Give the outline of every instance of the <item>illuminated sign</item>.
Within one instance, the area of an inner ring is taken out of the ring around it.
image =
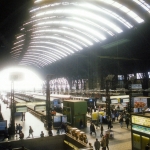
[[[23,74],[20,72],[13,72],[12,74],[11,72],[10,79],[12,81],[18,81],[23,80]]]
[[[123,99],[124,104],[125,102],[129,102],[129,99]]]
[[[34,108],[35,111],[46,111],[46,105],[36,105]]]
[[[27,112],[28,111],[27,106],[17,106],[16,108],[16,112]]]
[[[54,123],[58,122],[57,123],[59,122],[60,124],[61,120],[61,116],[54,116],[54,120],[53,118]]]
[[[142,84],[130,84],[129,87],[129,89],[142,89]]]
[[[110,99],[114,99],[121,98],[129,98],[129,95],[120,95],[118,96],[110,96]]]
[[[114,99],[116,100],[111,100],[111,102],[112,104],[117,103],[118,103],[118,100]]]
[[[106,101],[106,97],[102,97],[102,101]]]
[[[62,116],[62,121],[63,123],[67,123],[67,116]]]

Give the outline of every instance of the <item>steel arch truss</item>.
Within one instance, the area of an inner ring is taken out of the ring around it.
[[[90,0],[86,1],[82,0],[69,0],[65,2],[60,2],[60,0],[53,2],[50,0],[35,0],[35,6],[30,11],[31,16],[29,20],[24,23],[22,27],[19,35],[17,35],[11,52],[12,58],[17,59],[20,65],[34,65],[39,67],[43,67],[63,58],[73,54],[78,51],[85,50],[90,47],[96,43],[101,43],[108,38],[117,34],[119,34],[134,27],[136,25],[144,22],[145,18],[144,15],[150,13],[150,5],[143,0],[133,0],[125,2],[114,0]],[[133,11],[130,9],[129,5],[135,6]],[[140,11],[136,11],[140,9]]]

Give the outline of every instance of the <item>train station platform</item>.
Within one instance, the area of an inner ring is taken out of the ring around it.
[[[118,121],[112,124],[114,125],[113,126],[112,131],[114,135],[114,138],[110,138],[109,143],[109,149],[112,150],[131,150],[131,135],[130,126],[128,130],[125,125],[125,123],[122,129],[120,126]],[[28,138],[29,132],[29,126],[32,126],[34,132],[33,133],[33,137],[35,138],[39,138],[40,136],[41,131],[43,131],[45,136],[48,136],[48,132],[44,126],[44,123],[39,119],[34,116],[28,112],[25,115],[25,121],[21,121],[21,115],[15,116],[15,123],[20,124],[23,128],[22,130],[24,134],[24,139],[30,139]],[[88,143],[92,143],[93,146],[96,139],[97,137],[99,141],[100,139],[101,141],[100,133],[100,129],[98,126],[96,129],[96,135],[93,133],[94,134],[90,135],[90,124],[88,121],[87,126],[87,128],[79,129],[86,133],[88,139]],[[9,127],[10,119],[10,109],[6,107],[8,106],[5,104],[0,100],[1,107],[1,111],[4,118],[4,119],[8,121],[8,125]],[[11,137],[9,140],[19,140],[19,136],[14,136],[16,135],[12,136]],[[104,129],[104,134],[107,129],[107,125],[105,124],[103,125]],[[52,130],[54,136],[58,135],[56,130]],[[63,132],[62,134],[64,134]]]

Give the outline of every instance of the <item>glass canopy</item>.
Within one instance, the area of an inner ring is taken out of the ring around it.
[[[96,43],[101,43],[106,40],[110,37],[123,32],[132,28],[136,25],[144,22],[143,16],[143,12],[150,13],[150,5],[143,0],[132,0],[129,2],[113,0],[73,0],[75,1],[69,0],[62,2],[59,0],[34,0],[34,6],[29,12],[31,17],[23,25],[20,29],[20,34],[17,35],[11,51],[11,56],[22,65],[34,65],[38,67],[43,67],[64,58],[77,52],[78,51],[85,50],[90,47]],[[131,10],[130,4],[134,6],[134,10]],[[141,11],[136,11],[140,9]]]

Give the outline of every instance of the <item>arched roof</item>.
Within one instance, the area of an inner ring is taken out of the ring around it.
[[[132,0],[128,1],[110,0],[69,0],[65,1],[39,0],[34,0],[34,7],[30,9],[30,19],[24,23],[20,30],[20,32],[17,36],[11,51],[12,58],[19,62],[20,65],[33,65],[39,67],[43,67],[48,65],[59,60],[74,54],[79,51],[85,50],[85,52],[87,48],[92,48],[93,45],[97,43],[102,43],[109,38],[118,34],[122,34],[126,31],[131,29],[139,24],[143,24],[150,14],[150,2],[143,0]]]

